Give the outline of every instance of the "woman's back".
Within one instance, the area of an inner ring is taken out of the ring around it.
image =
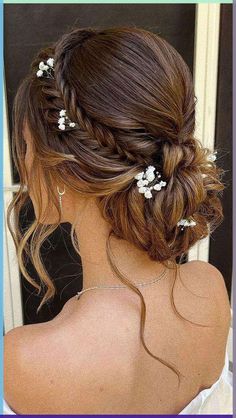
[[[142,288],[147,307],[147,313],[145,329],[145,341],[151,352],[162,359],[175,365],[184,376],[178,391],[178,378],[172,370],[148,355],[140,341],[140,303],[138,297],[129,290],[91,290],[78,299],[71,299],[55,319],[44,324],[23,327],[18,340],[27,341],[21,345],[21,356],[29,366],[21,393],[27,393],[27,401],[23,406],[21,397],[11,405],[20,413],[115,414],[178,414],[200,391],[211,386],[220,376],[224,363],[227,338],[229,329],[230,309],[228,297],[223,279],[218,270],[208,263],[194,261],[181,266],[180,271],[182,282],[178,278],[174,290],[174,299],[177,310],[188,320],[212,327],[201,327],[178,317],[171,306],[170,294],[175,272],[170,271],[167,278],[156,284]]]

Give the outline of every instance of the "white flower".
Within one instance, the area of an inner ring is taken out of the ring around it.
[[[53,58],[49,58],[47,61],[48,66],[53,67],[54,63],[54,59]]]
[[[39,68],[40,70],[44,70],[45,65],[43,61],[42,60],[39,64]]]
[[[156,183],[153,187],[155,190],[160,191],[161,190],[161,186],[159,182],[157,185]]]
[[[138,189],[139,193],[145,193],[148,189],[145,187],[141,187]]]
[[[152,189],[158,190],[158,191],[167,184],[165,181],[161,181],[150,187],[148,187],[148,184],[154,180],[156,178],[160,178],[161,174],[157,171],[155,167],[151,165],[150,165],[146,168],[145,173],[141,172],[136,175],[134,178],[138,180],[137,185],[139,193],[143,193],[147,199],[152,197],[152,192],[151,194]],[[156,176],[154,172],[154,171],[156,170]]]
[[[155,169],[155,167],[150,165],[151,166],[148,166],[146,171],[150,172],[148,171],[154,171]]]
[[[135,177],[135,179],[139,180],[142,179],[144,172],[142,172],[138,173]]]
[[[43,70],[47,71],[49,68],[49,66],[45,65],[44,66]]]
[[[209,161],[214,162],[216,160],[216,156],[214,155],[210,155],[208,158]]]
[[[148,181],[149,182],[153,181],[155,178],[155,176],[153,172],[147,172],[146,174],[146,178]]]
[[[65,122],[65,117],[62,117],[58,119],[58,123],[60,124],[64,124]]]
[[[177,224],[177,226],[185,225],[186,219],[181,219]]]
[[[217,151],[214,151],[212,155],[211,153],[208,157],[208,161],[214,162],[216,159],[216,157]]]
[[[144,194],[146,199],[147,198],[152,198],[152,194],[150,190],[146,191]]]
[[[145,182],[145,180],[142,180],[142,179],[138,181],[137,184],[138,187],[141,187],[147,185],[143,182]]]
[[[43,73],[43,71],[42,70],[38,70],[36,74],[37,74],[37,77],[42,77]]]
[[[75,123],[73,122],[71,122],[70,121],[69,126],[73,128],[74,126],[75,128]]]
[[[61,117],[65,116],[66,114],[66,110],[64,109],[62,109],[59,114]]]
[[[60,124],[59,127],[60,130],[65,130],[65,125],[64,124]]]

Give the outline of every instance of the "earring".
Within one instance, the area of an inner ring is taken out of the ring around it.
[[[65,193],[65,187],[64,185],[64,190],[62,191],[60,191],[57,185],[57,190],[59,197],[59,203],[61,211],[62,211],[62,197]]]

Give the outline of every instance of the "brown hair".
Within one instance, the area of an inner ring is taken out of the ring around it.
[[[96,198],[103,217],[112,226],[107,245],[107,254],[111,267],[123,283],[127,284],[141,299],[141,338],[146,351],[153,357],[172,369],[178,376],[182,375],[175,366],[151,353],[144,342],[144,330],[146,306],[141,292],[119,270],[115,264],[110,247],[109,240],[112,234],[130,242],[140,249],[147,252],[150,258],[166,265],[171,260],[176,272],[171,294],[172,307],[178,316],[190,322],[177,311],[173,296],[174,285],[177,277],[178,264],[176,258],[183,255],[198,241],[211,233],[223,219],[222,207],[218,194],[224,188],[221,178],[223,170],[207,159],[211,152],[194,137],[195,121],[195,97],[191,72],[179,53],[167,42],[158,35],[136,27],[116,27],[107,29],[87,28],[76,29],[65,35],[54,45],[41,51],[33,61],[30,73],[21,84],[15,99],[13,117],[14,124],[13,139],[14,160],[20,176],[20,188],[9,208],[8,221],[17,248],[20,268],[26,279],[41,291],[41,286],[46,286],[47,290],[37,310],[55,294],[55,287],[41,261],[40,248],[43,242],[59,225],[61,218],[55,187],[56,182],[65,184],[66,188]],[[133,177],[149,164],[154,165],[162,173],[162,177],[168,184],[151,199],[146,199],[139,192]],[[24,190],[25,184],[33,190],[40,214],[25,233],[20,230],[19,213],[29,195]],[[25,119],[33,136],[34,163],[28,179],[24,164],[25,146],[23,131]],[[55,60],[55,78],[37,77],[38,63],[53,56]],[[71,120],[78,122],[79,128],[61,132],[57,125],[59,111],[65,108]],[[31,260],[42,281],[42,285],[37,284],[29,275],[25,266],[27,256]],[[46,225],[38,220],[47,218],[51,205],[56,206],[58,211],[58,223]],[[49,199],[46,213],[42,214],[41,178],[44,183]],[[196,221],[196,226],[182,229],[176,225],[180,219],[189,217]],[[10,224],[10,214],[14,207],[16,216],[16,227],[14,231]],[[71,230],[72,240],[79,253],[79,249],[74,230],[74,223]]]

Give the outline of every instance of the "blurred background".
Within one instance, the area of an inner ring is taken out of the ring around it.
[[[12,161],[11,150],[11,116],[13,100],[20,82],[26,74],[35,53],[41,48],[55,41],[73,26],[95,26],[104,27],[120,25],[135,25],[161,35],[174,46],[187,62],[194,76],[195,92],[197,99],[197,122],[196,135],[206,147],[218,149],[217,162],[225,171],[224,181],[226,188],[223,195],[224,221],[211,237],[201,241],[190,250],[182,262],[197,259],[208,261],[217,267],[224,276],[229,298],[232,306],[231,288],[232,278],[232,192],[231,187],[232,165],[231,157],[232,143],[232,4],[203,4],[9,4],[4,6],[5,26],[5,78],[4,149],[4,200],[5,216],[8,204],[18,187],[18,174]],[[5,332],[19,325],[48,321],[58,314],[67,300],[74,296],[83,286],[83,279],[80,258],[73,248],[70,239],[70,224],[63,223],[42,247],[42,256],[49,273],[56,285],[57,293],[53,300],[44,305],[39,314],[35,312],[44,294],[37,295],[35,288],[26,281],[19,271],[14,245],[5,223],[4,262],[4,328]],[[33,205],[30,201],[23,212],[21,222],[23,227],[32,222],[34,216]],[[30,263],[27,268],[36,281],[40,280]],[[229,341],[230,358],[232,362],[231,341],[232,336],[230,332]]]

